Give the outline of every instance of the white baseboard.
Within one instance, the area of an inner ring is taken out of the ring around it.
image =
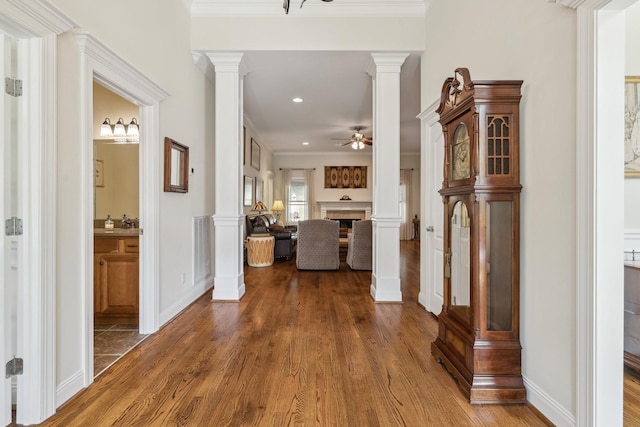
[[[77,393],[84,388],[84,370],[80,370],[62,382],[57,386],[56,391],[55,407],[58,408]]]
[[[556,426],[559,427],[575,427],[576,423],[575,416],[568,410],[554,400],[540,388],[532,382],[523,376],[523,380],[527,391],[527,401],[533,406]]]
[[[160,328],[176,316],[198,298],[205,292],[213,287],[213,278],[211,277],[206,281],[202,281],[194,286],[179,300],[160,312]]]

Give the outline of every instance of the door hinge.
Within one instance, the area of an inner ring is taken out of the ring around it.
[[[6,373],[4,377],[9,378],[13,376],[22,375],[23,373],[23,359],[15,357],[7,363],[6,366]]]
[[[5,80],[5,89],[6,93],[14,97],[20,97],[23,93],[22,80],[14,78],[7,77]]]
[[[23,235],[23,228],[22,219],[15,217],[5,220],[5,235],[8,236]]]

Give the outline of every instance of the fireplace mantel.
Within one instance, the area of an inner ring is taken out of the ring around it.
[[[365,213],[365,219],[370,219],[371,215],[372,207],[372,202],[364,201],[340,200],[342,201],[319,201],[317,202],[320,207],[321,214],[320,217],[323,218],[327,218],[327,211],[356,211]]]

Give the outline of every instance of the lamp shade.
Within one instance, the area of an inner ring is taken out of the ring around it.
[[[268,209],[264,203],[258,200],[251,210],[254,211],[262,212],[263,211],[267,211]]]
[[[127,137],[138,138],[139,136],[139,127],[137,119],[133,118],[132,119],[127,129]]]
[[[102,137],[112,137],[113,135],[110,119],[109,118],[105,118],[105,119],[101,126],[100,135]]]
[[[113,131],[113,136],[118,137],[124,137],[126,136],[126,132],[123,119],[121,118],[120,118],[115,125]]]
[[[271,209],[273,211],[284,211],[285,209],[282,200],[275,200]]]

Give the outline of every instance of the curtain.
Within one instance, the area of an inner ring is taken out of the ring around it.
[[[306,193],[306,210],[308,217],[304,219],[309,219],[313,218],[314,196],[314,183],[313,181],[314,169],[306,169],[304,172],[305,187]]]
[[[413,205],[412,201],[413,189],[412,181],[413,169],[400,169],[400,211],[401,215],[400,234],[400,240],[410,240],[414,237],[413,216]]]
[[[290,208],[292,181],[295,179],[297,191],[300,191],[301,178],[302,178],[304,187],[304,208],[301,213],[303,214],[301,220],[313,218],[314,196],[314,181],[313,177],[314,173],[314,169],[282,169],[282,180],[283,186],[282,193],[284,198],[285,210],[284,215],[285,223],[292,220],[291,215]]]
[[[283,203],[284,201],[285,210],[283,214],[282,222],[286,225],[288,223],[290,215],[289,209],[289,205],[288,201],[290,200],[290,186],[292,173],[291,169],[283,169],[282,178],[282,184],[283,188],[282,190],[282,194],[284,198]]]

